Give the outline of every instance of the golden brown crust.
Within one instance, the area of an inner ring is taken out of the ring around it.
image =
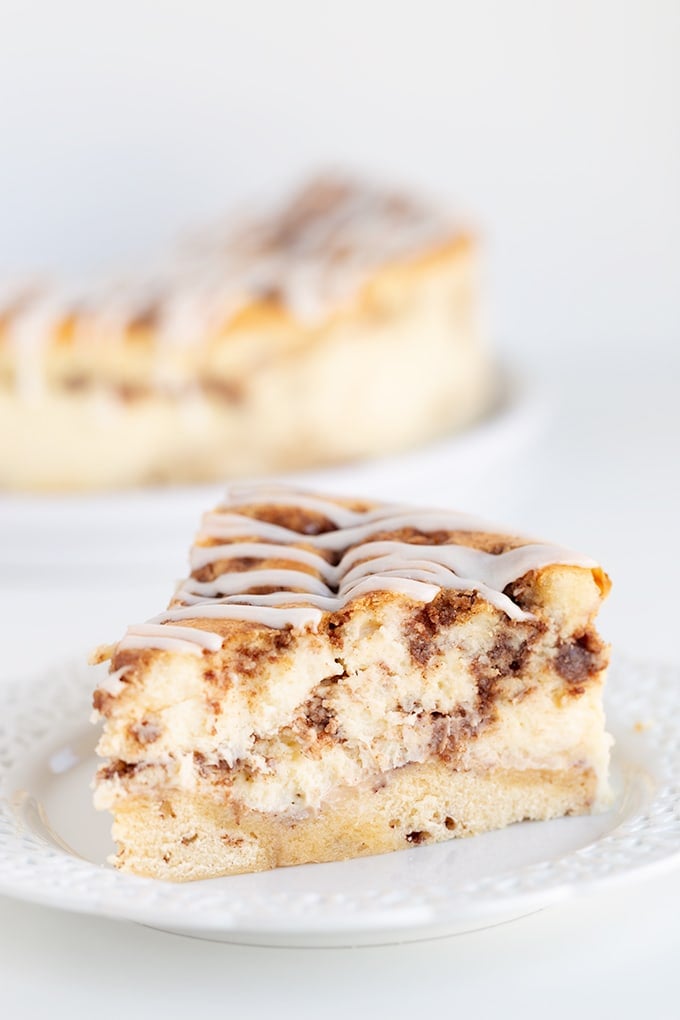
[[[543,819],[587,811],[596,796],[596,778],[588,767],[552,772],[537,770],[500,770],[482,774],[455,772],[442,762],[409,765],[386,776],[377,789],[344,789],[316,815],[287,820],[251,811],[216,798],[169,793],[164,797],[132,797],[117,808],[113,833],[120,846],[115,862],[118,867],[139,874],[172,881],[184,881],[310,862],[323,862],[392,851],[473,834],[526,819]]]

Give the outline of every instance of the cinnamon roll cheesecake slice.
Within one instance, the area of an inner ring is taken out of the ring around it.
[[[206,514],[191,552],[191,572],[174,593],[168,608],[144,624],[131,626],[116,646],[100,650],[98,659],[110,659],[110,673],[94,693],[95,710],[105,721],[97,752],[104,759],[96,780],[96,805],[112,812],[117,866],[138,874],[179,881],[380,853],[487,831],[521,821],[597,811],[607,803],[609,742],[601,700],[609,653],[593,623],[611,584],[599,564],[564,548],[511,535],[457,512],[318,496],[275,486],[233,488],[223,505]]]

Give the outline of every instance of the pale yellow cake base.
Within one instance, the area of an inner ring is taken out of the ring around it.
[[[200,795],[168,790],[164,799],[132,795],[116,805],[113,835],[120,849],[114,860],[118,868],[140,875],[173,881],[187,881],[311,862],[333,861],[380,853],[477,834],[524,820],[542,820],[590,811],[595,805],[597,779],[592,769],[576,766],[563,770],[494,770],[484,773],[457,771],[442,761],[406,765],[383,776],[376,788],[344,788],[313,814],[297,818],[257,812]]]

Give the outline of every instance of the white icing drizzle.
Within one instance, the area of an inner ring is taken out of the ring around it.
[[[201,529],[197,537],[197,542],[204,540],[240,538],[248,534],[255,534],[260,538],[275,542],[305,542],[308,537],[281,526],[227,512],[221,513],[217,511],[207,513],[203,516]]]
[[[45,339],[59,322],[61,310],[59,298],[53,292],[47,292],[39,298],[33,295],[25,297],[13,312],[9,311],[9,342],[14,354],[15,368],[15,384],[17,395],[27,403],[36,403],[40,401],[44,388],[41,360]]]
[[[279,486],[254,486],[236,484],[230,487],[228,495],[228,506],[233,507],[253,504],[255,498],[261,503],[267,503],[282,507],[298,508],[316,513],[331,521],[338,528],[346,529],[352,526],[363,524],[385,517],[386,509],[398,509],[385,506],[379,509],[364,512],[356,511],[336,503],[331,503],[327,500],[300,492],[287,490]]]
[[[259,538],[285,541],[304,542],[324,550],[337,552],[349,546],[364,542],[376,532],[393,531],[409,528],[426,532],[444,531],[474,531],[487,532],[492,529],[487,522],[459,512],[386,506],[380,511],[369,511],[364,515],[349,511],[358,518],[358,523],[352,523],[348,526],[338,525],[338,529],[317,535],[305,535],[277,525],[236,514],[214,512],[204,515],[201,529],[197,537],[197,542],[218,538],[234,538],[256,533]],[[267,498],[255,495],[249,501],[251,505],[273,504],[292,507],[293,503],[280,503],[275,495],[271,494]],[[326,503],[326,512],[332,515],[335,504]],[[318,508],[319,503],[317,499],[308,509]],[[240,505],[247,505],[248,501],[244,497]]]
[[[150,647],[196,654],[221,648],[222,637],[209,629],[177,625],[181,621],[238,620],[272,628],[317,628],[325,613],[338,612],[354,600],[374,592],[394,592],[423,603],[431,602],[443,589],[474,592],[516,622],[533,619],[504,593],[506,586],[529,572],[555,563],[595,569],[598,563],[557,545],[530,542],[498,555],[457,543],[425,544],[392,539],[371,540],[375,534],[411,529],[425,536],[437,531],[490,532],[488,524],[460,513],[385,505],[365,511],[352,510],[337,501],[274,486],[241,486],[229,493],[223,509],[204,515],[201,532],[190,554],[193,571],[239,558],[284,562],[291,567],[256,567],[240,571],[226,570],[207,582],[190,577],[179,585],[170,607],[146,624],[130,628],[118,648]],[[308,535],[237,512],[239,507],[254,508],[260,506],[295,507],[317,513],[336,525],[332,531]],[[334,565],[326,557],[330,551],[340,556]],[[292,567],[296,563],[312,569],[314,573]],[[217,539],[218,545],[200,544]],[[280,589],[262,593],[263,588]]]
[[[130,671],[131,667],[127,665],[115,671],[109,673],[103,681],[99,684],[99,688],[106,693],[116,697],[124,688],[123,677]]]
[[[153,618],[152,622],[156,624],[164,624],[168,621],[187,619],[206,620],[211,619],[248,621],[275,629],[317,627],[322,618],[323,611],[310,607],[295,607],[290,604],[295,602],[295,596],[286,596],[289,604],[278,609],[252,603],[252,597],[248,597],[248,602],[243,604],[217,601],[197,603],[193,606],[171,608]],[[178,632],[192,631],[192,628],[178,627],[173,629]],[[219,646],[223,643],[220,637]]]
[[[191,579],[187,580],[183,590],[208,598],[213,598],[219,595],[226,595],[244,593],[255,587],[281,587],[293,592],[299,591],[312,594],[331,595],[332,591],[326,584],[310,574],[294,570],[258,569],[249,571],[220,574],[213,582],[202,583]]]
[[[223,545],[207,546],[193,546],[190,555],[190,563],[193,571],[215,562],[237,558],[280,559],[302,563],[320,572],[329,581],[334,581],[337,570],[321,556],[315,553],[289,545],[270,543],[264,544],[260,542],[236,542]]]
[[[204,650],[216,651],[222,646],[222,640],[219,635],[199,628],[163,626],[151,622],[129,627],[124,637],[118,645],[119,650],[146,648],[154,648],[171,651],[199,654]]]

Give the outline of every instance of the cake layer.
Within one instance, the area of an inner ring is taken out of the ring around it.
[[[412,763],[387,774],[376,787],[345,787],[313,814],[293,818],[249,809],[208,796],[169,790],[163,800],[156,794],[128,797],[116,810],[113,834],[119,846],[115,866],[141,875],[172,881],[194,880],[312,862],[326,862],[392,851],[477,834],[525,820],[544,820],[589,811],[595,801],[597,780],[591,769],[578,764],[562,770],[496,769],[479,773],[453,770],[443,762]]]
[[[272,631],[225,621],[225,643],[219,653],[180,656],[164,651],[137,653],[130,667],[130,651],[118,652],[112,664],[123,673],[112,693],[100,688],[95,703],[108,720],[98,751],[113,761],[132,763],[164,762],[163,784],[193,790],[201,773],[223,775],[223,793],[250,807],[275,811],[316,810],[336,785],[371,779],[407,763],[441,755],[457,767],[531,766],[563,769],[580,760],[590,760],[604,786],[607,760],[602,748],[601,671],[606,661],[606,648],[591,634],[589,651],[582,653],[583,637],[568,641],[535,620],[509,626],[499,611],[480,600],[472,608],[463,608],[460,599],[440,598],[430,609],[448,621],[423,641],[422,605],[393,594],[379,601],[369,596],[357,601],[342,622],[331,616],[321,631]],[[600,593],[591,578],[576,573],[583,592],[577,630],[587,627],[587,612]],[[571,649],[580,657],[579,665],[563,668]]]

